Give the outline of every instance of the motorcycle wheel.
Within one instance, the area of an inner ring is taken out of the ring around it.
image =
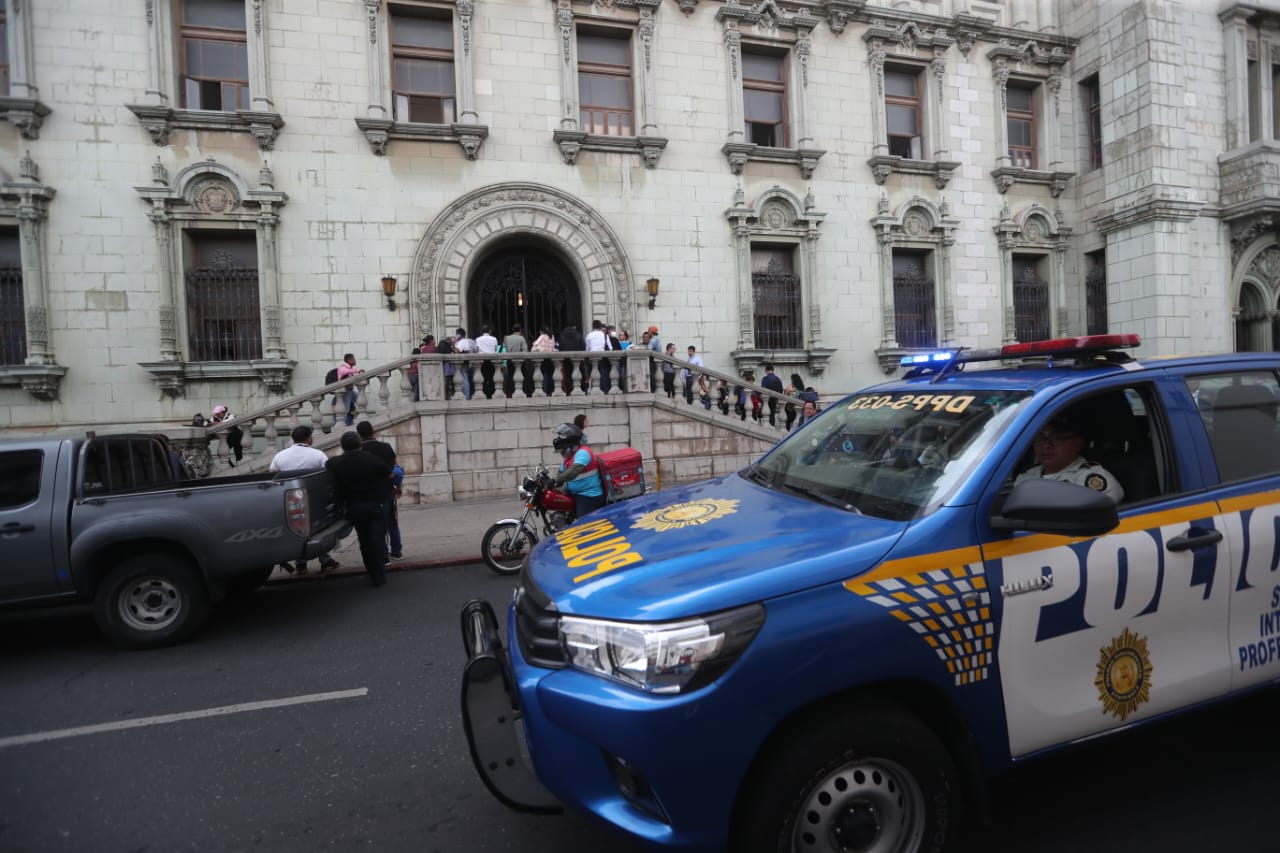
[[[530,552],[538,540],[533,530],[514,521],[497,522],[485,533],[482,542],[482,552],[485,562],[492,571],[502,575],[513,575],[519,573]]]

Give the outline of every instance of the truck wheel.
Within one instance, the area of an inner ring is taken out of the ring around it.
[[[226,581],[226,592],[229,597],[242,598],[251,594],[266,583],[275,570],[275,565],[257,568],[234,576]]]
[[[793,729],[790,735],[769,747],[738,802],[731,849],[745,853],[941,853],[956,834],[954,823],[960,816],[956,771],[947,750],[932,730],[904,710],[885,708],[859,710],[854,706],[840,706],[848,712],[835,711]]]
[[[208,594],[201,579],[187,561],[168,555],[141,555],[124,560],[108,573],[97,590],[94,603],[94,616],[101,630],[110,640],[120,645],[135,648],[159,647],[181,641],[198,629],[206,619],[209,611]]]
[[[495,572],[504,575],[514,575],[520,571],[529,553],[538,540],[536,534],[526,526],[514,521],[494,523],[484,535],[482,542],[482,551],[486,564]]]

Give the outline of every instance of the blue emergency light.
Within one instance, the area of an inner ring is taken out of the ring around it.
[[[956,365],[980,361],[1007,360],[1036,357],[1052,359],[1066,357],[1079,359],[1103,352],[1139,346],[1141,342],[1138,334],[1106,334],[1080,336],[1006,345],[992,348],[973,349],[961,347],[912,354],[901,357],[900,366],[914,368],[913,372],[925,373],[935,371],[944,372]]]

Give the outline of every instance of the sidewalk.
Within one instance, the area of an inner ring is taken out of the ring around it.
[[[481,541],[486,530],[498,519],[521,515],[524,508],[513,488],[507,497],[430,506],[418,504],[399,506],[399,523],[403,546],[403,558],[389,562],[388,570],[393,571],[482,562]],[[353,533],[340,542],[333,554],[340,564],[339,569],[321,576],[317,559],[309,561],[305,575],[289,574],[277,567],[270,582],[312,579],[364,573],[356,537]]]

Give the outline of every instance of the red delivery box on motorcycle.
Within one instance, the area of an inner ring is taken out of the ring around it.
[[[633,448],[628,447],[595,455],[599,468],[607,502],[612,503],[642,495],[645,490],[645,485],[641,453]]]

